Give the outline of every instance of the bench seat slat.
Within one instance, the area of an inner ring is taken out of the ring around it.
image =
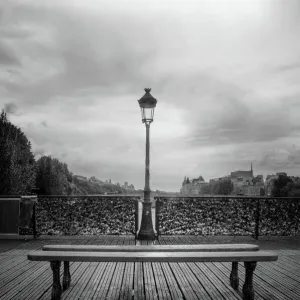
[[[41,261],[69,261],[92,262],[240,262],[263,261],[275,261],[279,258],[276,253],[268,251],[261,251],[249,252],[245,251],[241,252],[185,252],[187,253],[179,252],[134,252],[136,253],[128,252],[75,252],[53,251],[33,251],[28,254],[28,260]]]
[[[259,245],[245,244],[211,244],[209,245],[151,245],[153,246],[146,245],[142,245],[138,246],[134,245],[124,246],[118,245],[114,246],[88,245],[45,245],[43,248],[44,251],[66,251],[93,252],[123,252],[121,251],[130,252],[149,252],[153,251],[166,252],[178,252],[182,251],[187,252],[199,251],[202,252],[219,251],[223,252],[238,251],[259,251]]]

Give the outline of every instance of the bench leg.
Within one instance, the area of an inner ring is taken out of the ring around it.
[[[60,268],[61,262],[59,261],[51,261],[50,264],[53,274],[53,282],[52,289],[51,300],[60,300],[61,298],[61,294],[62,290],[60,282]]]
[[[243,300],[254,300],[254,296],[253,279],[253,273],[256,267],[256,262],[244,262],[245,268],[245,282],[243,286]]]
[[[232,262],[232,269],[230,275],[230,285],[231,285],[233,289],[237,290],[239,286],[238,268],[238,262]]]
[[[64,267],[63,284],[63,290],[69,289],[67,288],[70,286],[71,280],[70,272],[69,261],[64,261]]]

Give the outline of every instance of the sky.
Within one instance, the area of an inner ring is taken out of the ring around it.
[[[249,170],[252,161],[255,175],[266,175],[284,171],[291,175],[300,175],[300,0],[197,0],[193,1],[141,0],[2,0],[0,4],[0,108],[7,112],[9,120],[24,131],[31,143],[34,156],[50,155],[68,164],[69,170],[75,174],[123,183],[127,181],[139,189],[144,189],[145,155],[145,127],[141,120],[140,109],[137,101],[145,94],[144,88],[151,88],[151,94],[158,100],[150,130],[150,189],[179,192],[185,174],[191,179],[202,175],[205,180],[226,175],[235,170]]]

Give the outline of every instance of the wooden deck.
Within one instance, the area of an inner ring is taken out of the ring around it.
[[[195,299],[214,300],[223,299],[227,300],[236,299],[242,299],[241,288],[244,282],[244,266],[239,264],[240,288],[238,292],[231,288],[229,283],[230,263],[78,263],[71,263],[72,282],[69,289],[63,292],[62,299],[175,299]],[[13,244],[10,248],[1,240],[0,251],[0,299],[50,299],[52,280],[52,274],[49,262],[34,262],[27,260],[27,254],[29,250],[40,250],[44,244],[95,244],[99,245],[136,244],[133,236],[100,236],[92,238],[88,237],[61,239],[53,237],[49,239],[41,239]],[[254,273],[254,286],[256,294],[256,299],[289,299],[293,300],[300,299],[300,249],[296,247],[284,248],[286,249],[274,249],[279,255],[278,261],[272,262],[259,263]],[[204,238],[192,236],[173,236],[171,237],[162,237],[155,244],[200,244],[206,242]]]

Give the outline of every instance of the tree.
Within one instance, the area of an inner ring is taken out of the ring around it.
[[[21,195],[32,194],[32,191],[35,186],[36,168],[33,152],[31,152],[31,145],[26,136],[21,130],[21,129],[11,123],[7,118],[6,114],[3,109],[0,118],[0,190],[0,194],[5,195]]]
[[[223,195],[230,195],[233,190],[233,184],[230,179],[222,179],[220,182],[220,194]]]
[[[36,184],[39,189],[39,193],[49,195],[60,195],[71,194],[72,174],[69,172],[67,164],[61,162],[57,159],[50,156],[42,156],[37,162],[37,169]]]
[[[211,194],[220,195],[230,195],[233,190],[233,184],[229,178],[224,178],[226,179],[221,179],[217,181],[213,181],[209,183],[209,190]]]
[[[298,183],[293,183],[290,187],[289,191],[288,192],[288,196],[291,197],[300,197],[300,183],[296,182]]]
[[[287,197],[289,193],[293,186],[293,182],[291,178],[289,176],[280,174],[277,179],[274,180],[274,184],[272,189],[271,194],[274,197]]]

